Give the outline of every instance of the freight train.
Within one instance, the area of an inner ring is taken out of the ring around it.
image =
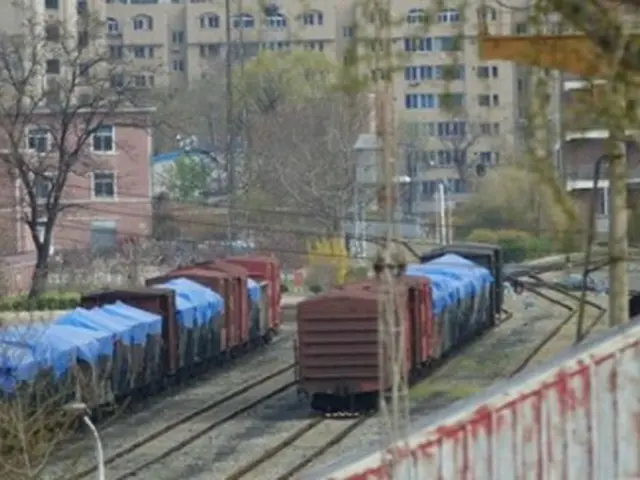
[[[501,250],[498,246],[478,244],[463,244],[442,247],[422,257],[420,263],[407,265],[396,283],[398,303],[404,306],[400,313],[405,334],[406,375],[413,380],[419,378],[437,361],[449,355],[478,335],[494,326],[502,309],[502,289],[501,282],[503,271]],[[298,336],[295,348],[299,392],[310,398],[312,409],[325,413],[375,408],[378,392],[390,389],[390,384],[381,385],[378,351],[378,301],[382,286],[380,279],[374,279],[341,287],[298,303],[297,326]],[[390,373],[382,378],[392,379]]]
[[[82,296],[80,307],[64,314],[51,323],[9,326],[0,332],[0,391],[6,399],[20,397],[36,403],[50,401],[53,395],[59,401],[82,401],[92,408],[112,404],[118,400],[140,394],[146,397],[155,393],[172,381],[192,377],[216,363],[239,355],[255,346],[270,342],[280,327],[280,267],[276,260],[266,257],[249,256],[226,258],[177,268],[159,277],[147,279],[146,287],[100,291]]]

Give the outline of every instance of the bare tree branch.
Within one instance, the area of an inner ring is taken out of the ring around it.
[[[37,252],[37,260],[30,294],[34,296],[42,292],[46,282],[46,268],[54,226],[62,211],[69,207],[65,202],[65,188],[71,176],[85,176],[105,162],[93,153],[93,136],[105,126],[121,125],[123,121],[129,126],[150,127],[138,108],[145,99],[144,88],[153,82],[155,67],[137,68],[126,58],[114,58],[105,42],[105,24],[89,12],[81,12],[77,22],[71,25],[67,19],[57,21],[46,18],[20,2],[15,2],[14,7],[24,19],[21,30],[18,34],[0,33],[0,136],[5,152],[0,159],[17,177],[23,203],[16,206],[26,211],[25,222],[29,229]]]

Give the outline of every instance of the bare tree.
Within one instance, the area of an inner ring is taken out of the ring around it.
[[[38,255],[29,296],[37,296],[44,290],[47,278],[47,266],[54,227],[62,212],[75,206],[64,201],[65,186],[73,175],[86,175],[100,166],[101,162],[93,153],[94,135],[106,125],[125,122],[124,116],[127,111],[126,122],[148,129],[145,118],[136,107],[144,98],[141,92],[153,81],[152,66],[145,70],[133,69],[126,58],[120,58],[119,49],[111,52],[105,42],[105,24],[89,12],[81,11],[77,19],[54,21],[18,1],[13,6],[22,20],[18,33],[1,32],[0,39],[0,132],[7,153],[0,158],[19,185],[23,203],[17,206],[31,234]]]
[[[339,94],[329,94],[323,98],[310,99],[303,103],[283,105],[264,118],[256,128],[255,137],[255,151],[253,155],[260,167],[257,177],[261,182],[262,191],[268,192],[274,205],[294,210],[305,216],[309,222],[321,226],[332,233],[338,233],[341,228],[341,221],[347,214],[347,210],[352,203],[354,181],[353,146],[367,119],[366,102],[355,100]]]

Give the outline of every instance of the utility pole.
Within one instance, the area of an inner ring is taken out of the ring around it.
[[[227,248],[229,253],[233,254],[233,223],[235,188],[235,157],[234,159],[235,137],[234,106],[232,67],[231,9],[230,0],[225,0],[225,34],[227,47],[225,60],[226,90],[227,102],[226,100],[227,146],[226,150],[228,210],[227,221]],[[243,18],[238,20],[242,22]]]
[[[381,415],[380,436],[383,442],[383,454],[390,478],[398,459],[399,449],[407,446],[409,419],[409,401],[406,357],[405,353],[406,335],[405,329],[406,301],[399,293],[397,277],[403,270],[403,262],[394,250],[396,197],[395,153],[396,149],[394,110],[394,54],[392,34],[392,8],[390,0],[376,0],[371,2],[373,10],[369,18],[375,18],[375,35],[376,43],[374,65],[381,78],[376,82],[376,133],[382,144],[382,152],[380,169],[383,179],[381,200],[384,206],[386,229],[386,241],[376,263],[376,272],[383,283],[379,299],[378,318],[378,350],[380,393],[379,406]],[[383,391],[386,385],[390,385],[390,391]]]

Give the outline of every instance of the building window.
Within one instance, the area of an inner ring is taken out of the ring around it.
[[[117,225],[115,221],[93,221],[91,224],[91,235],[90,237],[91,249],[95,251],[114,249],[117,245]]]
[[[153,30],[153,20],[150,16],[144,15],[139,15],[133,18],[133,27],[135,31],[149,31]]]
[[[41,217],[37,219],[35,227],[36,232],[35,232],[41,244],[44,242],[45,233],[46,229],[47,217]],[[49,253],[52,254],[55,252],[54,246],[53,231],[50,238]]]
[[[110,77],[110,84],[111,88],[123,88],[125,84],[124,75],[122,74],[112,74]]]
[[[436,122],[434,130],[434,135],[438,137],[450,138],[453,137],[464,137],[467,132],[467,123],[464,121],[449,121],[447,122]]]
[[[116,193],[115,190],[115,174],[112,172],[95,172],[92,174],[93,180],[92,184],[93,194],[93,198],[102,199],[114,198]]]
[[[220,18],[217,14],[213,13],[206,13],[200,16],[200,28],[205,29],[215,29],[219,28],[220,24]]]
[[[284,15],[280,14],[271,15],[266,17],[265,21],[266,25],[270,28],[277,29],[285,28],[287,25],[287,19]]]
[[[434,68],[434,79],[455,80],[460,80],[464,79],[464,74],[465,72],[464,65],[458,65],[453,64],[449,65],[436,65]]]
[[[446,93],[438,95],[438,106],[444,109],[451,108],[455,108],[464,106],[464,94],[460,93]]]
[[[342,32],[344,38],[352,38],[354,35],[354,30],[355,30],[353,26],[346,26],[348,27],[343,27]]]
[[[424,9],[415,8],[409,10],[407,15],[406,20],[408,24],[415,24],[426,23],[427,18],[428,18],[426,13]]]
[[[173,61],[172,62],[172,70],[175,71],[180,71],[180,72],[184,71],[184,64],[183,60],[175,60]]]
[[[421,38],[404,38],[404,48],[406,52],[429,52],[433,51],[433,41],[431,37],[425,37]]]
[[[133,46],[132,49],[134,57],[139,59],[150,58],[154,58],[155,50],[153,46]]]
[[[478,95],[478,106],[483,107],[490,107],[491,105],[491,96],[487,94],[482,94]]]
[[[48,9],[55,10],[59,9],[59,0],[45,0],[45,8]]]
[[[50,133],[47,129],[43,128],[30,128],[27,132],[27,149],[39,153],[45,153],[49,151]]]
[[[116,19],[112,18],[108,18],[107,21],[107,33],[113,35],[119,34],[120,32],[119,22]]]
[[[314,41],[310,42],[305,42],[303,45],[304,50],[311,51],[324,51],[324,42],[320,41]]]
[[[454,52],[461,51],[462,43],[460,37],[456,36],[443,36],[439,37],[435,37],[433,40],[433,50],[441,52]]]
[[[319,26],[323,25],[324,21],[323,13],[321,11],[313,10],[312,11],[308,11],[304,13],[301,17],[303,25],[308,26]]]
[[[109,153],[115,151],[115,145],[114,138],[115,136],[114,127],[109,125],[102,125],[93,133],[92,144],[92,148],[94,152]]]
[[[173,31],[172,34],[172,43],[175,45],[183,44],[184,42],[184,31]]]
[[[49,74],[53,74],[55,75],[60,74],[60,61],[57,59],[50,59],[46,61],[46,73]]]
[[[498,94],[493,94],[492,97],[492,105],[494,106],[498,106],[500,105],[500,101],[499,96]]]
[[[199,46],[200,53],[200,57],[204,58],[211,57],[217,57],[220,53],[220,44],[205,44]]]
[[[123,52],[124,50],[122,45],[110,45],[109,48],[109,55],[111,59],[121,59],[123,56]]]
[[[150,74],[137,74],[133,76],[133,86],[137,88],[150,88],[154,87],[155,83],[155,79],[154,75]]]
[[[58,24],[48,24],[45,28],[46,41],[56,42],[60,40],[60,28]]]
[[[432,109],[436,107],[436,95],[432,94],[406,94],[405,97],[405,109]]]
[[[48,175],[42,174],[36,174],[34,177],[34,181],[33,185],[36,201],[40,203],[45,202],[49,199],[49,196],[53,188],[53,181]]]
[[[437,13],[436,18],[436,22],[440,24],[447,23],[457,23],[461,21],[461,16],[459,11],[455,9],[446,9]]]
[[[497,66],[477,66],[477,77],[481,79],[498,78],[499,75]]]
[[[255,21],[253,16],[245,13],[233,16],[232,20],[232,24],[233,28],[238,29],[249,29],[255,27]]]

